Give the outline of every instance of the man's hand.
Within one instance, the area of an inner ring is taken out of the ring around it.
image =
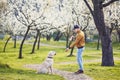
[[[68,52],[69,48],[66,48],[65,52]]]
[[[71,36],[69,40],[70,41],[72,41],[74,37],[75,36]]]

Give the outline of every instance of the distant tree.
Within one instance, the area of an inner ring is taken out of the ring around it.
[[[6,51],[6,47],[8,43],[11,38],[11,36],[6,40],[3,50],[4,53]]]
[[[67,26],[63,25],[60,25],[59,27],[58,25],[58,29],[57,27],[55,31],[54,41],[59,41],[62,36],[63,36],[65,32],[66,31],[62,29],[63,26],[63,28]]]
[[[61,31],[57,30],[59,31],[56,31],[56,37],[55,35],[54,41],[59,41],[63,34],[62,35]]]
[[[118,24],[118,20],[116,20],[115,24],[115,28],[117,32],[119,41],[120,44],[120,24]],[[120,20],[119,19],[119,21],[120,21]]]
[[[105,14],[105,20],[106,26],[107,24],[110,30],[110,34],[112,35],[112,32],[115,31],[118,33],[118,39],[119,37],[120,22],[120,5],[119,7],[120,3],[120,2],[116,2],[108,6],[103,9]]]
[[[10,35],[10,37],[6,40],[3,50],[4,53],[6,51],[6,47],[9,41],[12,37],[13,33],[13,30],[7,27],[11,26],[6,22],[6,16],[8,16],[11,11],[10,12],[9,8],[7,4],[7,0],[1,0],[0,3],[0,24],[1,24],[0,28],[2,32]],[[16,47],[16,44],[14,44],[14,47]]]
[[[11,38],[14,40],[14,46],[13,44],[14,48],[16,48],[16,44],[17,40],[16,42],[16,36],[21,34],[19,33],[23,31],[21,30],[20,29],[20,25],[16,23],[12,23],[12,21],[10,25],[9,22],[10,21],[14,18],[10,18],[8,14],[4,19],[3,21],[6,21],[1,23],[4,24],[2,26],[2,30],[4,33],[5,34],[10,35],[8,39],[6,40],[3,50],[4,53],[6,51],[6,47],[8,43]],[[15,26],[16,26],[16,27],[15,28]]]
[[[38,33],[40,32],[38,28],[37,31],[37,33],[35,37],[35,40],[33,45],[32,52],[30,53],[34,53],[36,44],[37,42],[37,40],[40,34]]]
[[[68,24],[66,28],[66,32],[65,30],[64,34],[66,38],[66,47],[67,49],[70,45],[72,41],[69,40],[69,39],[73,34],[72,27],[73,25],[72,24]]]

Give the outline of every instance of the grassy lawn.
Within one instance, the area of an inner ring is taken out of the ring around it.
[[[57,75],[53,75],[43,74],[35,74],[35,72],[31,70],[15,69],[16,68],[12,69],[14,68],[0,68],[0,80],[56,80],[56,78],[59,80],[65,80],[63,78]]]
[[[35,74],[35,72],[34,70],[26,69],[23,67],[23,65],[28,64],[40,64],[46,57],[46,56],[50,50],[53,50],[57,52],[57,54],[54,59],[55,61],[54,67],[63,70],[75,72],[78,68],[76,61],[76,57],[75,56],[71,57],[65,57],[70,53],[63,50],[65,50],[64,48],[60,48],[50,47],[41,46],[40,50],[36,50],[34,54],[31,54],[30,55],[32,46],[29,44],[24,45],[23,52],[23,59],[18,59],[19,48],[19,44],[17,44],[17,48],[15,49],[13,48],[13,44],[12,42],[8,44],[6,51],[7,52],[2,52],[3,47],[4,43],[4,41],[0,41],[0,80],[64,80],[61,76],[57,75],[43,74]],[[84,61],[85,74],[86,74],[91,77],[95,80],[119,80],[120,78],[119,73],[120,75],[120,53],[119,55],[120,49],[120,44],[116,43],[113,44],[114,51],[115,65],[114,67],[105,67],[101,66],[101,48],[100,50],[96,50],[96,43],[87,43],[86,46],[86,48],[83,55]],[[53,45],[65,46],[65,42],[56,42],[52,41],[48,42],[44,40],[42,40],[42,43]],[[74,55],[76,55],[76,50],[74,50]],[[67,62],[68,64],[64,63]]]

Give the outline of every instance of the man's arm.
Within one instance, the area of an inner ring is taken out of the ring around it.
[[[77,44],[79,44],[81,37],[78,35],[77,34],[76,40],[71,44],[69,48],[72,48],[73,47]]]

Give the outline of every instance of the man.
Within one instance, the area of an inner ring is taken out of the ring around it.
[[[83,31],[81,31],[78,25],[74,25],[74,29],[73,29],[76,34],[76,38],[74,42],[70,45],[70,47],[66,49],[66,52],[70,49],[74,47],[75,45],[78,49],[77,54],[77,61],[79,66],[79,70],[74,73],[77,74],[84,73],[83,68],[82,54],[84,49],[85,43],[85,37]]]

